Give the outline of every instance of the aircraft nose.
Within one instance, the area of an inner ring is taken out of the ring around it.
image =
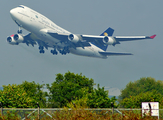
[[[15,17],[16,11],[15,9],[11,9],[10,11],[10,15],[13,17],[14,15]]]
[[[18,9],[16,8],[10,10],[10,14],[13,20],[20,18],[19,17],[18,13]]]

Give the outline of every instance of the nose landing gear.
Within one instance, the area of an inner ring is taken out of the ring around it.
[[[22,34],[22,31],[20,26],[17,32],[18,34]]]
[[[22,30],[18,30],[17,32],[18,34],[22,34]]]

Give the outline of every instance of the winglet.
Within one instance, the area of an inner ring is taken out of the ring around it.
[[[157,36],[155,35],[149,37],[152,39],[153,39]]]

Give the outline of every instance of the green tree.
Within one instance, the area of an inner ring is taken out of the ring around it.
[[[5,85],[3,86],[3,90],[0,90],[0,102],[2,102],[3,106],[3,107],[8,108],[29,108],[36,107],[35,100],[33,98],[29,97],[25,90],[24,89],[24,88],[19,85],[15,85],[15,84],[12,85],[8,84],[10,85]]]
[[[83,97],[79,99],[76,98],[76,100],[73,100],[72,103],[78,106],[82,106],[92,108],[110,108],[111,106],[111,101],[114,105],[114,107],[117,107],[116,100],[118,100],[114,97],[111,98],[111,100],[108,96],[108,91],[105,91],[103,86],[102,88],[99,87],[99,83],[97,86],[97,89],[93,89],[92,92],[90,92],[89,94],[88,89],[81,89],[83,93]],[[68,107],[71,107],[71,104],[68,103]]]
[[[141,79],[134,82],[130,82],[127,84],[125,89],[121,90],[121,95],[120,95],[118,100],[120,104],[122,100],[126,98],[130,98],[131,96],[135,96],[140,94],[141,93],[146,93],[146,92],[155,90],[162,95],[163,95],[163,82],[159,80],[157,82],[154,78],[148,77],[146,78],[141,78]]]
[[[104,89],[104,87],[100,88],[98,83],[97,89],[94,89],[92,93],[88,94],[88,99],[90,99],[86,102],[88,102],[87,105],[91,108],[110,108],[111,106],[111,102],[114,103],[114,107],[118,107],[117,106],[115,101],[118,100],[114,97],[111,98],[111,99],[107,96],[109,95],[107,90],[106,92]]]
[[[94,89],[93,86],[95,85],[93,79],[86,78],[85,76],[82,76],[82,74],[76,74],[69,72],[68,72],[64,74],[66,75],[58,74],[56,76],[56,81],[54,81],[51,85],[47,85],[48,90],[49,88],[50,94],[49,98],[49,103],[51,106],[52,107],[62,107],[66,106],[71,107],[72,103],[78,106],[81,106],[95,108],[108,108],[111,106],[111,102],[115,103],[115,104],[115,108],[116,106],[115,100],[116,102],[116,98],[114,97],[111,99],[109,99],[108,95],[108,91],[106,91],[105,92],[104,87],[100,88],[98,83],[97,89]]]
[[[37,84],[33,81],[34,82],[29,82],[25,81],[21,84],[20,85],[23,89],[24,87],[25,92],[26,90],[27,95],[33,99],[37,102],[39,103],[40,107],[45,108],[46,106],[46,94],[47,93],[43,92],[44,84],[42,85],[41,86],[38,82]]]
[[[159,102],[159,108],[163,108],[163,96],[159,93],[155,92],[157,91],[151,91],[153,92],[140,93],[140,94],[135,96],[131,96],[128,98],[124,98],[121,103],[122,106],[126,108],[141,108],[141,103],[144,102]]]
[[[66,75],[58,74],[56,76],[56,81],[54,81],[51,85],[47,84],[47,88],[49,89],[50,93],[49,98],[49,102],[50,106],[48,107],[62,107],[68,105],[66,104],[77,98],[82,98],[83,96],[81,89],[82,88],[88,88],[88,92],[91,92],[93,89],[94,82],[93,79],[86,78],[85,76],[82,76],[82,74],[76,74],[69,72],[68,72],[64,74]]]

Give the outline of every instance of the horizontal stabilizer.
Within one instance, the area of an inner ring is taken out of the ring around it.
[[[132,55],[134,54],[128,53],[122,53],[110,52],[98,52],[101,54],[106,56],[110,56],[121,55]]]

